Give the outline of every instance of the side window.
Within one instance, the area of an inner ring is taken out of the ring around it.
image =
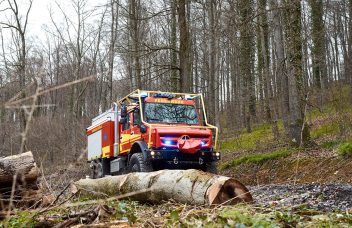
[[[123,126],[123,130],[127,130],[130,129],[130,113],[128,113],[126,117],[126,121]]]
[[[133,118],[134,122],[133,124],[134,126],[136,125],[140,125],[141,123],[140,111],[141,110],[138,109],[134,110],[133,114]]]

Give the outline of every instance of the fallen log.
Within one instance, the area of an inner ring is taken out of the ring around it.
[[[17,176],[17,181],[20,181],[24,183],[31,183],[37,180],[39,174],[38,169],[34,160],[32,152],[27,152],[21,154],[0,158],[0,186],[11,186],[15,175]]]
[[[232,178],[203,172],[198,170],[190,169],[192,170],[163,170],[147,173],[130,173],[125,175],[115,176],[110,176],[98,179],[81,179],[72,185],[73,192],[79,190],[84,194],[104,194],[107,196],[115,196],[140,191],[144,189],[150,189],[150,191],[143,192],[130,197],[131,200],[156,203],[166,200],[172,199],[178,202],[197,205],[230,204],[234,204],[243,202],[252,203],[253,199],[247,188],[238,181]]]
[[[21,154],[0,158],[0,212],[6,211],[13,209],[15,207],[27,207],[31,206],[38,205],[43,201],[43,194],[40,189],[38,189],[37,181],[39,174],[39,170],[34,160],[32,152],[27,152]],[[2,216],[0,215],[0,221]]]

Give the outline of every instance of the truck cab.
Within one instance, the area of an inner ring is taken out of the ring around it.
[[[92,172],[92,178],[97,178],[107,175],[116,175],[131,172],[148,172],[163,169],[182,169],[193,168],[216,173],[216,163],[220,158],[220,153],[216,149],[218,130],[215,126],[208,124],[202,94],[173,93],[156,91],[145,91],[137,90],[117,102],[112,109],[94,119],[91,126],[87,128],[88,142],[88,158]],[[94,138],[94,129],[102,129]],[[92,147],[97,139],[101,141],[98,146]]]

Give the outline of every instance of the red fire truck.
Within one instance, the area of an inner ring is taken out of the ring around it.
[[[132,172],[146,172],[163,169],[179,169],[194,168],[216,173],[216,163],[220,158],[220,153],[216,151],[216,147],[218,136],[218,128],[208,123],[202,94],[174,93],[155,91],[136,90],[120,100],[109,110],[94,118],[91,126],[86,129],[88,140],[88,160],[91,170],[91,178],[98,178],[108,175],[117,175]]]

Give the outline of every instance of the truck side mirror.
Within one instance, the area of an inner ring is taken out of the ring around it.
[[[121,119],[126,117],[127,115],[127,106],[123,105],[125,106],[122,106],[121,111]]]
[[[143,124],[139,125],[140,128],[140,132],[142,133],[146,133],[147,131],[147,129],[145,125]]]

